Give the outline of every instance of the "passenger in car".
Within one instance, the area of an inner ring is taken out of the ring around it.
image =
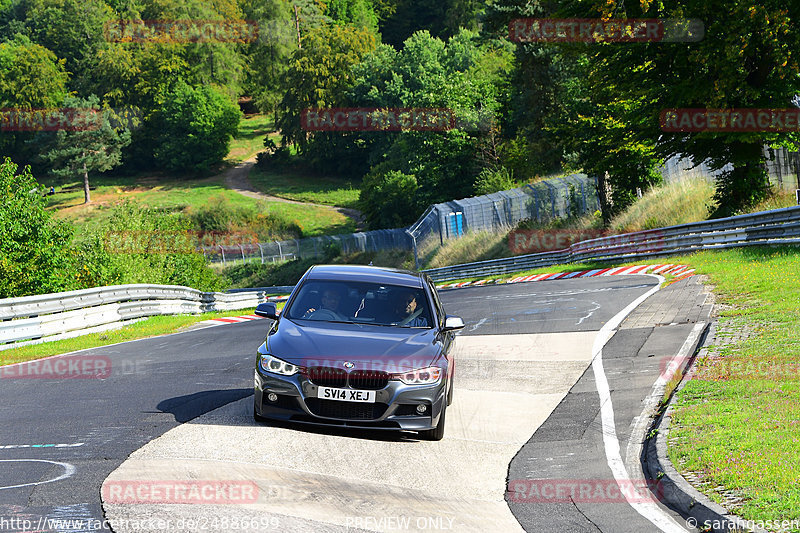
[[[423,314],[425,310],[423,306],[419,306],[417,302],[417,295],[412,291],[405,291],[400,293],[395,301],[395,311],[397,315],[397,323],[399,326],[414,327],[429,327],[428,319]]]

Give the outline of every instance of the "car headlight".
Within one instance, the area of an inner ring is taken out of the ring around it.
[[[442,374],[442,369],[438,367],[429,367],[404,373],[393,374],[392,379],[398,380],[408,385],[425,385],[437,383],[440,379]]]
[[[260,354],[260,365],[262,370],[266,372],[287,376],[293,375],[299,372],[300,368],[299,367],[267,354]]]

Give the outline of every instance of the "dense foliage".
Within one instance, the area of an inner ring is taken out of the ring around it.
[[[85,184],[88,201],[90,176],[114,168],[126,172],[160,170],[189,179],[220,166],[243,109],[273,114],[282,140],[268,140],[259,164],[341,175],[363,184],[359,204],[371,229],[412,223],[432,203],[496,191],[553,174],[581,171],[599,178],[605,222],[661,180],[658,167],[677,153],[724,170],[716,185],[714,215],[733,214],[762,200],[770,192],[763,147],[798,147],[798,132],[665,132],[659,114],[668,108],[791,108],[800,93],[800,3],[774,0],[683,0],[656,1],[559,0],[533,3],[527,0],[324,0],[1,0],[0,5],[0,108],[15,111],[70,106],[98,109],[107,117],[126,112],[137,119],[90,131],[32,131],[7,127],[0,136],[0,153],[44,182],[58,175]],[[588,43],[516,42],[509,33],[509,22],[522,17],[695,19],[703,21],[705,38],[688,42]],[[448,127],[319,131],[305,125],[302,118],[309,108],[444,109],[452,119]],[[218,33],[200,39],[180,34],[126,33],[119,28],[144,28],[145,22],[171,25],[192,21],[225,27],[238,24],[252,33]],[[133,275],[119,263],[97,259],[103,264],[93,274],[96,283]],[[291,234],[296,230],[250,214],[238,218],[260,226],[261,234]],[[62,224],[47,254],[60,254],[58,243],[75,253],[78,239]],[[80,245],[89,263],[102,256],[86,237]],[[196,224],[216,218],[211,212],[187,214],[183,223]],[[48,240],[49,222],[37,234],[19,230],[19,238]],[[53,287],[73,284],[53,273]],[[23,293],[38,282],[17,280]],[[29,216],[44,216],[38,207]]]
[[[52,220],[50,215],[45,209],[45,201],[28,167],[19,172],[18,166],[6,158],[0,165],[0,298],[60,291],[69,285],[70,265],[68,246],[71,235],[71,228],[65,224],[60,224]]]

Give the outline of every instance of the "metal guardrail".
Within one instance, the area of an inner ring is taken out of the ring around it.
[[[188,287],[155,285],[123,285],[0,300],[0,344],[0,350],[19,346],[18,341],[54,338],[67,334],[76,334],[149,316],[185,313],[198,313],[252,308],[267,299],[267,295],[292,292],[292,286],[232,290],[226,293],[203,292]],[[576,243],[566,250],[525,255],[425,270],[437,282],[470,277],[504,274],[557,264],[591,261],[630,261],[642,258],[755,245],[800,245],[800,206],[758,213],[594,239]]]
[[[757,213],[600,238],[575,243],[566,250],[525,255],[425,270],[436,282],[489,275],[503,274],[558,264],[575,263],[587,261],[630,261],[642,258],[755,245],[800,245],[800,206]]]
[[[61,293],[13,298],[0,300],[0,350],[17,347],[19,341],[27,341],[59,336],[84,331],[89,332],[99,327],[119,325],[132,320],[159,315],[192,314],[253,308],[267,299],[267,294],[274,294],[274,290],[251,289],[232,293],[203,292],[188,287],[156,285],[122,285],[80,290]]]

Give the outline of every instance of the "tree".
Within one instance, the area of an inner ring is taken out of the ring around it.
[[[64,61],[58,59],[54,53],[39,45],[33,43],[25,36],[18,34],[8,42],[0,42],[0,109],[9,109],[24,110],[48,108],[60,105],[67,93],[68,74],[64,70]],[[31,146],[25,143],[35,135],[31,132],[21,131],[3,131],[0,135],[0,154],[14,154],[18,163],[32,163],[35,159]]]
[[[32,0],[25,3],[25,15],[24,22],[26,34],[35,42],[51,50],[65,60],[66,69],[73,74],[73,81],[78,85],[82,85],[89,74],[87,60],[94,56],[106,43],[104,36],[104,24],[113,17],[113,10],[102,0]]]
[[[621,6],[601,0],[584,1],[565,0],[560,2],[562,15],[571,17],[596,16],[623,18],[694,18],[704,21],[706,35],[700,42],[669,42],[585,45],[589,68],[586,81],[589,97],[602,106],[612,94],[614,103],[608,109],[609,119],[620,125],[633,145],[654,145],[654,155],[664,159],[678,154],[690,156],[697,164],[707,160],[711,168],[719,170],[731,163],[732,169],[723,171],[717,182],[715,216],[731,215],[757,203],[770,193],[763,149],[765,145],[797,146],[800,142],[798,132],[699,132],[677,133],[662,131],[660,123],[661,111],[679,108],[731,109],[750,108],[788,108],[800,90],[800,30],[796,23],[800,18],[800,3],[775,0],[676,0],[668,2],[640,1]],[[598,145],[612,145],[613,137],[601,130]]]
[[[302,150],[307,144],[306,133],[301,126],[301,115],[305,109],[341,105],[346,92],[350,87],[353,79],[351,68],[360,62],[365,55],[376,47],[376,37],[366,29],[342,25],[326,25],[316,28],[312,28],[304,33],[302,39],[302,48],[295,51],[285,77],[286,92],[278,108],[276,124],[281,131],[285,142],[298,144]]]
[[[158,134],[154,155],[157,162],[168,170],[184,172],[194,170],[204,170],[221,162],[228,153],[231,138],[237,132],[241,113],[236,105],[228,98],[212,87],[193,87],[181,82],[168,96],[162,107],[153,118]]]
[[[7,157],[0,165],[0,298],[33,295],[63,290],[69,285],[72,268],[67,246],[71,236],[71,228],[66,224],[53,221],[50,213],[45,210],[46,201],[28,167],[18,174],[18,166]]]
[[[381,45],[360,64],[353,68],[354,84],[348,95],[348,105],[384,108],[444,108],[453,116],[453,123],[439,131],[407,131],[391,133],[382,132],[344,135],[338,133],[340,150],[330,153],[342,159],[362,145],[369,151],[370,179],[366,178],[362,187],[363,209],[370,224],[385,224],[390,221],[380,212],[380,206],[368,200],[377,194],[372,187],[385,187],[386,175],[394,179],[389,185],[395,183],[398,175],[413,176],[417,186],[410,197],[408,218],[416,218],[428,204],[471,196],[475,179],[485,165],[480,148],[486,143],[500,108],[500,96],[511,58],[510,51],[494,41],[481,43],[474,32],[463,30],[445,42],[422,30],[405,41],[402,51],[395,51],[391,46]],[[411,188],[407,179],[404,183],[406,193]]]
[[[110,110],[101,110],[97,96],[92,95],[86,99],[67,97],[64,102],[64,107],[60,114],[67,127],[58,131],[53,144],[41,157],[52,164],[51,172],[55,177],[70,178],[82,176],[84,189],[85,203],[90,203],[91,199],[89,180],[89,172],[104,172],[120,164],[122,148],[130,142],[130,130],[123,124],[116,128],[113,122],[115,118]]]
[[[368,29],[373,33],[377,33],[378,27],[378,18],[376,13],[370,0],[331,0],[326,7],[326,14],[334,21],[340,23],[347,24]]]
[[[258,23],[259,31],[259,38],[244,46],[245,67],[244,94],[252,96],[259,109],[265,113],[274,111],[284,91],[281,81],[287,68],[290,56],[297,47],[296,29],[291,4],[286,0],[250,0],[243,5],[245,17]]]
[[[407,226],[416,221],[418,184],[415,177],[395,170],[384,171],[376,168],[365,177],[359,200],[368,223],[370,227],[393,228]]]
[[[32,43],[28,38],[18,34],[9,42],[0,42],[0,108],[21,108],[25,109],[53,107],[59,104],[67,94],[66,86],[69,78],[64,69],[64,60],[59,60],[54,53],[40,45]]]

